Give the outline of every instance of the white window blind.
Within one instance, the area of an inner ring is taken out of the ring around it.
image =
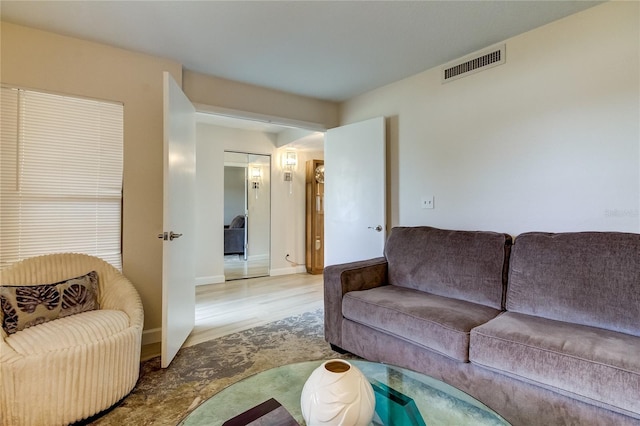
[[[121,219],[123,152],[123,106],[119,104],[3,87],[1,91],[0,202],[0,267],[36,255],[61,252],[74,252],[90,254],[102,258],[121,270]]]

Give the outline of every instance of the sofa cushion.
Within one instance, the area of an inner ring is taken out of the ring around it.
[[[639,314],[640,292],[640,234],[608,232],[551,233],[524,233],[516,238],[511,255],[506,308],[510,311],[552,319],[608,329],[640,336],[640,318]]]
[[[5,343],[18,353],[24,356],[30,356],[52,351],[57,351],[85,345],[95,345],[98,341],[106,340],[129,327],[129,318],[126,313],[116,310],[95,310],[54,320],[34,327],[30,327],[7,337]]]
[[[31,326],[78,313],[98,309],[98,275],[95,270],[84,275],[56,283],[36,285],[6,285],[0,286],[0,310],[2,314],[2,327],[9,335]]]
[[[632,354],[640,354],[640,339],[630,335],[593,327],[579,325],[511,312],[507,312],[471,331],[470,356],[471,362],[550,389],[592,403],[611,406],[618,411],[623,410],[640,413],[640,399],[637,394],[640,387],[640,357]]]
[[[444,230],[430,227],[394,227],[390,235],[384,250],[389,266],[389,284],[419,290],[433,294],[481,304],[501,310],[503,304],[503,297],[506,280],[507,262],[511,239],[509,235],[493,232],[459,231]]]
[[[342,309],[343,316],[350,320],[393,335],[460,361],[468,361],[469,332],[473,328],[495,317],[501,311],[486,306],[426,293],[408,288],[389,285],[367,290],[349,292],[344,295]]]

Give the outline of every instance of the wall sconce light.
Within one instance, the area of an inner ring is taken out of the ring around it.
[[[255,192],[255,198],[258,199],[258,192],[262,178],[262,171],[260,167],[258,166],[251,166],[250,169],[250,181],[252,182],[252,186]]]
[[[290,151],[286,151],[282,156],[282,168],[284,172],[284,181],[289,182],[289,194],[292,195],[292,190],[293,172],[297,165],[297,156],[296,152]]]

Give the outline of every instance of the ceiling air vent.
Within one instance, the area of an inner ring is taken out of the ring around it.
[[[449,63],[443,66],[442,71],[442,83],[448,82],[457,79],[497,66],[505,63],[506,59],[506,52],[505,45],[503,44],[477,52],[455,61]]]

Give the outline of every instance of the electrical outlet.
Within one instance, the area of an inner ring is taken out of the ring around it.
[[[433,209],[434,207],[434,196],[423,196],[422,199],[421,205],[423,209]]]

